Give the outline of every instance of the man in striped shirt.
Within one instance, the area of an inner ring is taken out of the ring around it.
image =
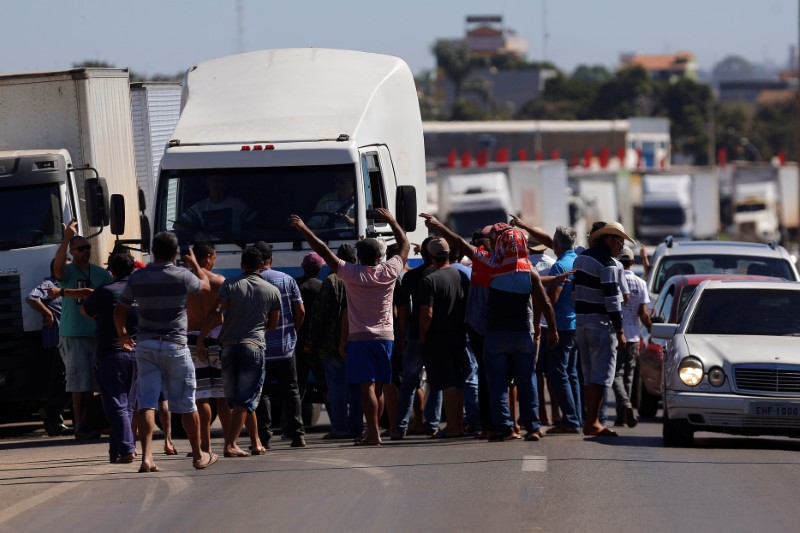
[[[192,270],[176,266],[174,262],[178,252],[178,240],[173,232],[160,232],[153,237],[152,249],[153,262],[131,274],[115,308],[114,321],[121,348],[128,352],[136,348],[137,372],[137,400],[139,416],[139,429],[142,445],[142,461],[139,472],[160,472],[153,459],[152,439],[160,392],[167,398],[171,412],[182,414],[182,422],[192,448],[193,466],[197,469],[203,469],[215,463],[217,455],[200,449],[199,417],[195,401],[196,378],[190,351],[187,346],[187,301],[190,294],[210,291],[208,276],[197,263],[191,250],[183,259]],[[139,305],[139,329],[136,341],[132,339],[126,325],[128,310],[135,302]]]
[[[616,351],[618,345],[624,346],[626,342],[623,330],[621,306],[623,289],[620,283],[621,266],[615,258],[622,250],[625,240],[632,241],[621,224],[613,221],[599,227],[589,235],[589,248],[576,258],[573,266],[575,270],[573,292],[575,303],[577,339],[583,373],[586,410],[583,431],[586,436],[617,436],[616,432],[600,423],[600,413],[606,388],[612,385],[616,368]]]

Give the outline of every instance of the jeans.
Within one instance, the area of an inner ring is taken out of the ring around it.
[[[403,434],[407,431],[413,407],[413,401],[416,390],[419,385],[423,366],[423,357],[422,346],[415,340],[408,340],[403,363],[403,379],[400,387],[398,401],[398,428]],[[424,406],[425,426],[430,432],[438,430],[442,404],[442,391],[431,391]]]
[[[322,362],[325,370],[325,378],[327,386],[327,396],[329,412],[331,423],[331,433],[338,435],[344,435],[348,434],[355,438],[359,437],[363,431],[363,410],[361,405],[359,388],[358,384],[350,388],[347,383],[345,369],[345,362],[339,358],[323,358]]]
[[[631,394],[634,374],[639,354],[639,342],[638,341],[627,342],[624,347],[620,347],[617,354],[616,373],[612,387],[616,401],[616,406],[617,420],[624,420],[625,409],[631,406]]]
[[[272,436],[272,408],[270,398],[270,394],[276,397],[281,396],[282,410],[285,421],[278,420],[281,425],[282,433],[293,438],[305,435],[302,419],[301,404],[297,376],[296,363],[294,355],[288,359],[274,360],[266,360],[265,367],[265,379],[259,404],[256,411],[259,427],[259,433],[261,440],[268,442]]]
[[[109,442],[109,457],[114,458],[135,453],[135,442],[131,424],[136,400],[135,396],[136,376],[137,367],[134,353],[121,350],[99,354],[95,374],[99,388],[104,411],[111,430]]]
[[[558,330],[559,341],[557,345],[551,346],[545,355],[547,359],[547,377],[562,412],[562,421],[574,428],[580,428],[582,419],[581,402],[581,387],[578,376],[578,354],[575,330]]]
[[[222,377],[226,400],[229,408],[239,407],[244,408],[249,412],[254,412],[258,405],[265,377],[264,349],[250,343],[224,344],[222,351]]]
[[[489,431],[493,429],[491,415],[491,411],[489,407],[489,399],[488,384],[486,376],[484,357],[484,351],[485,337],[479,333],[471,326],[467,325],[468,335],[468,341],[476,360],[477,368],[478,390],[478,402],[480,415],[481,429]]]
[[[465,426],[469,426],[472,431],[480,431],[482,428],[479,404],[478,365],[475,354],[474,354],[468,343],[466,350],[468,361],[468,367],[469,371],[465,380],[463,391],[465,416]]]
[[[529,431],[537,431],[542,427],[538,415],[538,399],[535,375],[535,346],[532,333],[512,331],[488,331],[485,337],[484,360],[489,388],[491,413],[495,432],[511,431],[514,426],[508,403],[508,379],[511,374],[516,382],[519,405],[520,423]]]

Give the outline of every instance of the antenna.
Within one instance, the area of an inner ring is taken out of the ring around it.
[[[547,25],[547,0],[542,0],[542,20],[543,32],[542,39],[543,43],[542,54],[542,61],[545,62],[547,61],[547,48],[548,40],[550,36],[548,32]]]
[[[243,0],[236,0],[236,8],[237,22],[235,44],[236,52],[240,53],[244,52],[243,37],[244,30],[243,25]]]

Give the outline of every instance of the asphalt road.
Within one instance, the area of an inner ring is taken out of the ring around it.
[[[699,433],[693,449],[670,449],[662,447],[659,421],[642,421],[635,429],[621,428],[618,439],[585,439],[581,436],[551,436],[535,444],[518,441],[490,443],[468,439],[435,441],[422,437],[412,437],[377,448],[359,448],[346,441],[322,441],[320,432],[310,433],[306,449],[291,449],[288,441],[276,442],[266,456],[221,460],[205,471],[194,471],[188,458],[157,455],[161,473],[137,474],[137,465],[108,465],[105,441],[81,444],[68,437],[47,439],[38,432],[0,439],[0,531],[298,531],[522,531],[796,531],[800,522],[800,506],[795,502],[800,474],[800,440],[777,438],[745,438]],[[188,442],[177,440],[179,451],[188,451]],[[216,432],[215,449],[221,449],[221,436]]]

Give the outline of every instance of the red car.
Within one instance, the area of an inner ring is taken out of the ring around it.
[[[679,323],[687,305],[699,284],[705,280],[756,280],[777,279],[772,277],[751,275],[723,274],[692,274],[690,275],[675,275],[667,280],[652,307],[651,316],[652,323]],[[655,417],[662,395],[662,380],[663,346],[667,341],[653,338],[645,331],[641,342],[640,353],[636,370],[635,389],[638,400],[638,411],[641,417]]]

